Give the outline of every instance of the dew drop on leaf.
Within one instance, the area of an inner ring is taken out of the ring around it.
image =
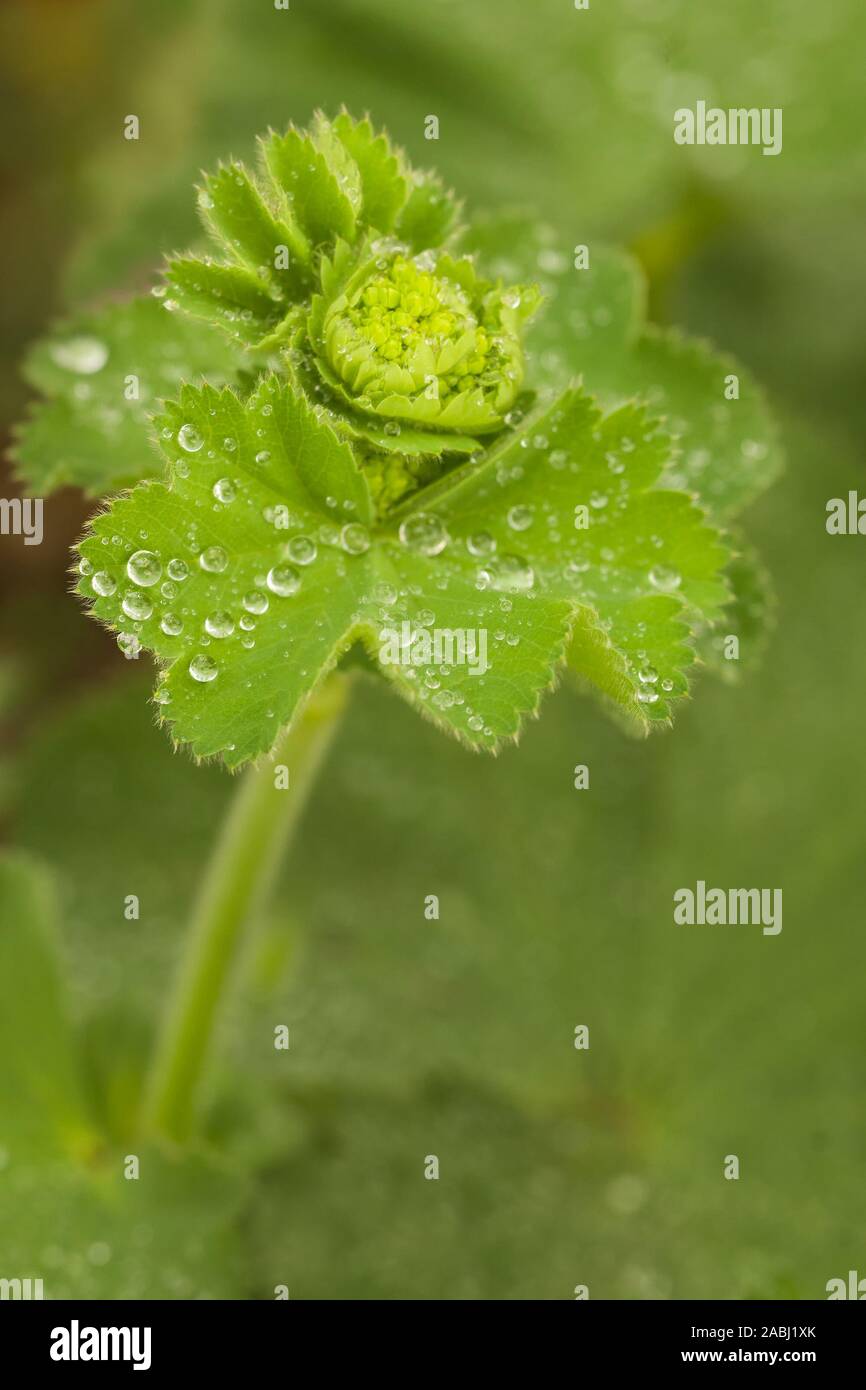
[[[651,584],[657,589],[663,592],[672,592],[679,588],[681,581],[681,575],[674,569],[665,566],[657,565],[650,569],[648,577]]]
[[[123,611],[127,616],[135,621],[143,621],[149,618],[153,612],[153,606],[147,596],[136,590],[126,592],[123,598],[121,606]]]
[[[86,375],[92,375],[102,370],[108,360],[109,351],[106,345],[98,339],[85,336],[78,336],[52,346],[51,355],[56,364],[66,370]]]
[[[507,521],[510,528],[516,531],[522,531],[527,529],[532,524],[533,516],[532,511],[528,506],[519,505],[511,508],[507,515]]]
[[[398,593],[394,586],[386,582],[378,582],[373,589],[373,597],[377,603],[387,606],[393,605],[397,601]]]
[[[216,662],[206,654],[198,653],[191,661],[189,665],[189,673],[193,679],[200,683],[207,683],[215,679],[218,674],[218,667]]]
[[[115,593],[117,587],[116,582],[110,574],[104,571],[97,571],[93,576],[91,580],[91,585],[95,593],[101,597],[109,597]]]
[[[226,477],[218,480],[213,486],[212,492],[217,501],[227,505],[231,503],[235,500],[237,493],[236,487],[230,479]]]
[[[370,537],[366,528],[359,523],[349,523],[344,525],[340,533],[340,544],[347,553],[354,555],[364,554],[370,548]]]
[[[497,543],[494,537],[489,532],[483,531],[469,536],[466,542],[467,549],[471,555],[477,558],[485,558],[490,556],[496,551]]]
[[[178,636],[183,630],[183,622],[179,615],[172,612],[167,612],[163,614],[160,623],[160,627],[163,633],[168,636]]]
[[[128,559],[126,568],[128,576],[133,582],[142,587],[148,587],[154,585],[160,578],[162,574],[162,564],[158,555],[151,551],[145,550],[138,550]]]
[[[274,594],[280,597],[292,596],[297,593],[301,585],[301,576],[297,569],[288,564],[272,567],[267,576],[267,586]]]
[[[206,616],[204,625],[206,632],[211,636],[217,638],[225,638],[231,636],[235,627],[234,621],[229,613],[225,611],[217,611]]]
[[[414,552],[431,557],[441,553],[449,543],[448,532],[440,518],[432,513],[418,512],[406,518],[399,527],[399,538],[402,544]]]
[[[243,596],[242,602],[245,609],[250,613],[259,615],[264,613],[268,610],[269,602],[267,595],[263,592],[255,590],[251,590]]]
[[[480,572],[481,587],[510,592],[522,592],[533,588],[535,576],[533,568],[523,557],[506,554]]]
[[[191,453],[196,452],[202,448],[203,444],[203,439],[201,435],[192,424],[186,423],[179,429],[177,438],[180,445],[185,451]]]
[[[179,558],[175,558],[170,560],[167,566],[167,571],[170,578],[177,582],[181,582],[187,578],[189,574],[189,568],[185,561]]]
[[[316,543],[309,537],[302,535],[293,538],[288,542],[287,551],[289,558],[297,564],[304,565],[309,565],[315,560],[318,553]]]
[[[201,568],[210,573],[221,573],[226,569],[228,562],[228,555],[224,548],[217,546],[211,546],[202,551],[199,560]]]

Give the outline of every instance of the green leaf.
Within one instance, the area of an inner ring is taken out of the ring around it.
[[[341,191],[349,201],[353,215],[357,222],[361,213],[363,201],[363,190],[361,172],[347,145],[340,137],[335,126],[320,110],[314,113],[310,128],[310,136],[314,144],[324,157],[331,173],[335,176]]]
[[[166,270],[166,282],[173,302],[195,318],[207,320],[219,326],[231,337],[250,348],[256,348],[278,326],[285,308],[272,297],[263,281],[247,269],[183,256],[169,261]]]
[[[334,121],[334,129],[359,170],[362,194],[362,216],[366,224],[385,234],[390,233],[394,228],[398,212],[405,202],[408,190],[399,159],[384,133],[376,133],[369,119],[355,121],[343,110]]]
[[[235,349],[220,333],[167,311],[156,299],[147,297],[108,307],[65,324],[31,350],[23,369],[27,380],[47,398],[33,406],[29,419],[19,427],[12,453],[19,475],[34,495],[71,483],[95,497],[162,472],[162,460],[151,442],[149,416],[161,398],[175,394],[182,381],[194,382],[206,378],[217,386],[235,379],[243,363]]]
[[[289,298],[296,298],[304,291],[309,279],[308,266],[309,248],[291,220],[279,220],[271,214],[258,190],[241,164],[234,163],[220,168],[215,174],[207,175],[199,195],[199,203],[204,220],[231,259],[240,260],[264,283],[271,281]],[[281,247],[286,247],[288,264],[281,269],[278,252]]]
[[[603,244],[590,246],[588,269],[574,269],[573,248],[559,245],[550,230],[517,213],[480,224],[464,240],[497,274],[539,278],[547,301],[527,335],[527,350],[533,354],[532,382],[557,392],[577,374],[606,407],[637,397],[647,403],[681,445],[681,458],[662,485],[698,492],[705,505],[722,521],[736,514],[774,481],[782,466],[776,428],[763,396],[750,374],[730,357],[676,331],[644,325],[645,289],[636,262]],[[726,399],[725,391],[732,376],[737,378],[738,399]]]
[[[416,252],[440,246],[454,230],[460,206],[435,174],[415,172],[408,198],[398,218],[396,231],[400,239],[408,243],[412,250]]]
[[[681,460],[668,477],[669,486],[695,489],[713,514],[723,520],[734,517],[769,487],[782,471],[782,456],[776,428],[759,385],[741,364],[701,340],[687,338],[676,329],[660,330],[648,327],[634,345],[632,355],[618,375],[611,371],[606,383],[598,385],[602,399],[612,401],[633,394],[649,401],[654,411],[663,413],[682,450]],[[725,399],[726,383],[736,378],[739,399]]]
[[[18,1161],[29,1152],[78,1155],[88,1152],[94,1141],[94,1128],[86,1112],[77,1047],[68,1015],[56,935],[56,903],[50,883],[36,863],[22,856],[5,854],[0,860],[0,1049],[0,1148]]]
[[[742,671],[755,667],[762,657],[775,619],[775,596],[770,576],[753,548],[739,536],[733,536],[737,549],[726,568],[725,576],[733,595],[732,602],[715,628],[701,637],[699,648],[701,658],[712,671],[730,683],[736,683]]]
[[[728,555],[724,543],[689,496],[663,488],[664,470],[672,454],[670,440],[641,406],[626,405],[604,418],[589,397],[572,390],[497,446],[477,465],[466,465],[422,493],[422,506],[439,517],[452,538],[452,550],[487,548],[490,558],[475,565],[479,583],[506,587],[509,573],[531,575],[534,593],[580,608],[569,662],[574,671],[615,702],[639,728],[670,717],[672,702],[688,690],[684,672],[693,660],[688,631],[718,618],[729,596],[721,572]]]
[[[174,1159],[138,1141],[124,1149],[104,1150],[88,1168],[47,1160],[11,1167],[3,1174],[3,1208],[0,1217],[0,1244],[3,1250],[5,1276],[42,1278],[45,1299],[205,1299],[237,1297],[243,1290],[243,1269],[237,1234],[238,1215],[248,1195],[248,1185],[224,1165],[197,1153]],[[123,1174],[129,1157],[138,1159],[139,1177],[129,1179]]]
[[[368,486],[349,449],[300,397],[275,378],[267,378],[245,404],[229,391],[186,389],[158,423],[161,441],[173,461],[169,484],[144,483],[97,518],[80,548],[84,567],[79,590],[94,601],[95,614],[116,631],[127,654],[146,646],[168,667],[156,697],[174,735],[201,756],[221,753],[231,767],[267,751],[317,681],[357,639],[373,653],[390,644],[383,668],[402,696],[475,747],[489,747],[517,734],[523,714],[535,711],[540,691],[549,686],[563,657],[572,614],[568,601],[512,589],[513,576],[488,592],[478,591],[477,562],[461,545],[442,561],[438,536],[405,542],[392,528],[371,535],[372,509]],[[392,647],[404,623],[459,632],[504,631],[485,672],[480,654],[446,673],[448,645],[409,664]],[[425,529],[423,511],[406,524]]]
[[[351,199],[342,189],[326,158],[309,137],[291,127],[284,135],[272,133],[260,142],[263,163],[281,197],[284,214],[298,224],[312,247],[332,241],[339,235],[351,241],[355,233],[356,221]]]

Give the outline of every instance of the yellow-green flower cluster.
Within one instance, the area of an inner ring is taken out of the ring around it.
[[[441,448],[448,449],[447,434],[461,435],[464,452],[468,438],[500,430],[522,386],[524,373],[522,329],[538,302],[537,287],[504,289],[478,279],[471,259],[427,252],[411,257],[399,246],[390,253],[346,269],[333,297],[316,301],[308,330],[321,377],[353,411],[377,418],[380,428],[396,436],[407,426],[444,436]]]
[[[412,376],[412,387],[417,385],[416,374],[419,361],[432,367],[449,343],[460,343],[461,351],[452,371],[435,377],[439,399],[451,392],[473,390],[485,372],[496,371],[499,354],[488,332],[477,323],[465,292],[457,285],[435,276],[404,257],[398,257],[389,268],[375,277],[362,293],[360,303],[348,311],[347,316],[357,331],[356,347],[371,342],[379,358],[398,365]]]

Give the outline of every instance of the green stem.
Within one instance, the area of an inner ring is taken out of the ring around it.
[[[146,1089],[144,1114],[147,1128],[178,1142],[187,1138],[193,1128],[197,1096],[218,1011],[245,926],[262,906],[346,704],[348,677],[335,674],[313,695],[294,726],[283,735],[269,761],[243,774],[200,887],[185,951],[158,1038]],[[274,768],[282,763],[289,769],[289,789],[279,789],[275,784]]]

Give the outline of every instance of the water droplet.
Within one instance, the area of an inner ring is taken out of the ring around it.
[[[639,681],[645,684],[655,684],[658,680],[658,671],[653,666],[648,665],[639,669],[638,674]]]
[[[269,600],[266,594],[259,590],[251,590],[244,595],[242,601],[243,606],[249,613],[260,615],[266,612],[269,607]]]
[[[659,698],[658,692],[652,689],[643,688],[637,691],[636,696],[637,701],[646,704],[653,704],[657,702]]]
[[[175,558],[170,560],[167,566],[167,572],[171,579],[177,582],[181,582],[187,578],[189,574],[189,568],[185,561],[179,558]]]
[[[484,720],[483,716],[477,714],[471,716],[467,721],[469,729],[475,732],[481,732],[484,727]]]
[[[235,500],[237,493],[235,485],[228,477],[219,479],[214,485],[212,490],[214,497],[220,502],[227,505],[231,503]]]
[[[508,291],[502,295],[502,301],[505,306],[512,309],[518,309],[521,304],[521,295],[516,291]]]
[[[215,679],[218,674],[218,665],[208,654],[198,653],[191,661],[189,665],[189,673],[195,681],[202,683],[207,683]]]
[[[269,460],[271,456],[269,450],[261,450],[255,456],[255,461],[260,464],[265,463]]]
[[[139,638],[133,633],[120,632],[117,638],[117,644],[119,648],[124,654],[130,658],[136,658],[141,649],[141,644]]]
[[[535,577],[533,568],[525,559],[519,556],[506,554],[480,572],[481,587],[512,592],[527,591],[533,587]]]
[[[674,684],[672,680],[666,678],[661,681],[661,687],[665,692],[669,692],[673,690]]]
[[[165,612],[162,617],[160,623],[160,627],[164,634],[168,636],[178,636],[183,630],[184,625],[182,619],[176,614],[172,612]]]
[[[592,508],[598,510],[602,509],[609,504],[607,495],[598,491],[594,491],[590,496],[589,503]]]
[[[353,555],[359,555],[365,553],[370,548],[370,536],[365,527],[359,523],[348,523],[342,527],[340,534],[340,544],[344,550]]]
[[[679,588],[681,581],[681,575],[675,569],[664,566],[658,565],[650,569],[648,577],[651,584],[662,592],[672,592]]]
[[[467,551],[476,558],[486,558],[495,553],[497,546],[496,540],[489,532],[483,531],[472,535],[466,540]]]
[[[171,702],[171,693],[166,686],[158,686],[154,692],[154,701],[160,705],[166,705]]]
[[[222,573],[228,565],[228,555],[224,548],[216,545],[203,550],[199,558],[199,563],[202,569],[210,573]]]
[[[90,576],[94,568],[88,558],[82,557],[78,565],[78,572],[81,576],[86,577]]]
[[[201,435],[191,423],[185,423],[178,431],[178,442],[184,450],[191,453],[196,452],[202,448],[204,442]]]
[[[117,587],[116,582],[112,576],[104,571],[98,571],[92,576],[91,585],[95,593],[101,597],[109,597],[115,593]]]
[[[440,553],[448,545],[449,539],[447,530],[439,517],[431,513],[417,512],[403,521],[399,529],[399,538],[402,544],[415,552],[431,557]]]
[[[51,348],[51,355],[56,364],[66,370],[86,375],[92,375],[102,370],[108,360],[109,350],[103,342],[93,337],[79,336],[57,344]]]
[[[290,565],[280,565],[271,568],[267,576],[267,586],[274,594],[280,597],[291,596],[298,592],[301,585],[301,576],[297,569]]]
[[[510,528],[516,531],[524,531],[532,524],[533,516],[531,508],[521,505],[511,507],[507,515],[507,521]]]
[[[135,621],[143,621],[149,618],[153,612],[153,606],[147,596],[137,590],[127,591],[122,600],[122,610],[127,616]]]
[[[316,544],[311,538],[303,535],[294,537],[288,542],[287,553],[292,561],[303,566],[311,564],[316,558],[318,552]]]
[[[154,585],[160,578],[162,574],[162,564],[158,555],[153,552],[145,550],[139,550],[130,557],[126,567],[128,576],[133,582],[142,587],[148,587]]]
[[[373,594],[375,601],[383,605],[389,606],[395,603],[398,597],[398,593],[395,587],[386,582],[381,582],[374,585]]]
[[[218,611],[207,615],[204,624],[205,630],[210,636],[221,639],[231,636],[235,627],[234,620],[227,611]]]

